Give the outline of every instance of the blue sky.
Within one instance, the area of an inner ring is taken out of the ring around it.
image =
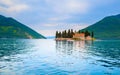
[[[60,30],[71,29],[78,30],[86,27],[100,20],[106,16],[115,15],[120,14],[120,0],[0,0],[0,14],[8,17],[12,17],[19,21],[20,22],[34,29],[38,32],[46,36],[54,36],[56,30]]]

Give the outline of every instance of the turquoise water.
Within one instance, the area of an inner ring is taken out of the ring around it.
[[[88,41],[65,41],[45,40],[30,40],[22,39],[24,40],[16,39],[0,39],[0,75],[120,75],[120,41],[118,40],[112,40],[106,41],[108,40],[100,41],[92,41],[94,42]]]

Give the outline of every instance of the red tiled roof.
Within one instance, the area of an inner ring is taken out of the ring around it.
[[[86,35],[83,33],[75,33],[74,36],[77,37],[84,37]]]

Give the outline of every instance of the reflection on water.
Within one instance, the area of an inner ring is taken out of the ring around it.
[[[119,75],[120,73],[120,41],[110,40],[112,41],[73,41],[64,41],[44,40],[30,40],[22,39],[24,40],[16,39],[0,39],[0,75],[43,75]]]
[[[88,61],[92,61],[88,63],[94,64],[97,65],[98,65],[98,64],[104,67],[108,67],[109,69],[113,69],[115,67],[120,68],[120,48],[119,44],[120,46],[120,41],[56,41],[56,50],[59,52],[61,52],[68,55],[72,55],[85,60],[86,58]],[[116,75],[118,73],[114,74]],[[111,74],[113,73],[108,73]]]
[[[64,53],[70,55],[72,55],[73,52],[77,50],[79,51],[80,50],[87,50],[85,49],[89,46],[92,46],[93,45],[93,41],[56,41],[56,50]]]

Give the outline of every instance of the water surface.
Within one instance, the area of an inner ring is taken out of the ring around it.
[[[99,75],[120,75],[120,41],[118,40],[112,40],[106,41],[108,40],[100,41],[64,41],[46,40],[42,40],[36,39],[38,40],[16,39],[0,39],[0,75]]]

